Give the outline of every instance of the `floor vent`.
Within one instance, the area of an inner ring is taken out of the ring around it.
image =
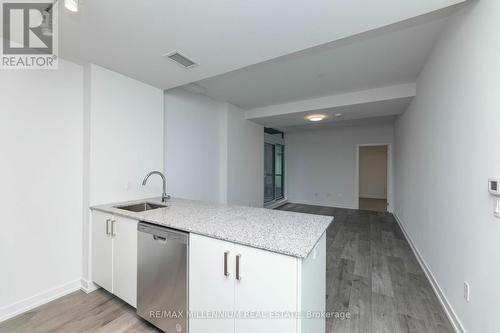
[[[195,62],[187,58],[187,57],[176,51],[175,51],[166,55],[166,57],[180,65],[186,69],[191,68],[197,65]]]

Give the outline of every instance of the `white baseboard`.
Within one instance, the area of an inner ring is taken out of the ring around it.
[[[100,288],[100,287],[91,281],[81,278],[81,290],[88,294]]]
[[[0,322],[4,321],[25,312],[44,304],[61,297],[81,289],[81,281],[82,280],[78,279],[50,289],[39,293],[35,295],[16,302],[12,304],[0,308]]]
[[[417,248],[415,244],[401,222],[397,215],[393,214],[402,231],[410,246],[426,276],[430,283],[446,314],[453,326],[456,333],[467,333],[467,332],[458,317],[452,306],[446,297],[443,291],[439,285],[432,272]]]

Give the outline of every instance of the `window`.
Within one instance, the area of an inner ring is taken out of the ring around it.
[[[284,145],[275,144],[275,172],[274,176],[275,180],[275,200],[283,199],[284,195]]]
[[[274,151],[275,147],[271,144],[265,143],[264,170],[264,177],[265,175],[264,184],[264,202],[269,202],[274,200],[275,195],[274,172],[274,155],[275,155]]]
[[[284,198],[284,145],[265,143],[264,156],[264,202],[266,203]]]

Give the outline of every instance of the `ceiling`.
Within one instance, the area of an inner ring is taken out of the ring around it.
[[[400,0],[318,0],[313,2],[304,0],[215,0],[211,1],[201,0],[150,0],[146,1],[118,0],[97,1],[88,0],[80,2],[80,12],[73,14],[63,9],[59,11],[60,57],[83,64],[93,63],[161,88],[167,89],[208,78],[289,54],[375,29],[459,3],[465,0],[406,0],[403,6]],[[181,52],[200,65],[187,70],[162,56],[174,50]],[[411,76],[417,65],[405,70],[401,77]],[[359,78],[348,79],[350,86],[358,85]],[[251,98],[247,98],[241,104],[254,105]],[[266,103],[275,103],[273,98],[263,96]],[[288,97],[281,91],[277,100],[283,100]],[[325,67],[324,63],[321,68],[317,68],[313,73],[318,75]],[[413,58],[419,58],[419,55],[407,54]],[[366,42],[365,48],[371,48],[370,43]],[[325,81],[332,80],[330,76],[325,76]],[[322,55],[317,53],[318,62]],[[338,54],[339,59],[346,56]]]
[[[197,82],[204,90],[204,94],[213,98],[226,101],[245,109],[250,109],[328,95],[368,89],[376,87],[393,85],[415,81],[446,22],[448,12],[441,12],[437,14],[388,28],[378,30],[275,59]]]
[[[267,127],[271,127],[279,129],[285,132],[295,131],[309,128],[314,129],[332,125],[336,126],[340,124],[345,125],[352,125],[353,121],[365,118],[386,117],[395,116],[405,111],[413,97],[404,97],[395,99],[348,105],[325,109],[318,109],[313,112],[309,111],[277,115],[252,119],[255,122],[263,125]],[[325,120],[315,123],[308,121],[305,117],[313,113],[320,113],[326,116]],[[340,117],[334,116],[339,113],[343,115]]]
[[[305,125],[290,126],[285,129],[286,133],[300,132],[314,130],[325,130],[333,128],[342,127],[363,126],[381,124],[393,124],[398,116],[385,116],[383,117],[374,117],[354,119],[341,121],[335,121],[323,123],[313,123]]]
[[[377,118],[392,120],[405,111],[416,93],[416,81],[435,44],[453,11],[452,7],[347,38],[277,58],[241,69],[196,82],[197,90],[212,98],[227,101],[246,110],[246,115],[248,119],[267,127],[273,127],[287,132],[363,124],[365,119],[370,120]],[[320,113],[328,116],[320,123],[312,123],[305,117],[315,113]],[[341,118],[334,115],[342,114]]]

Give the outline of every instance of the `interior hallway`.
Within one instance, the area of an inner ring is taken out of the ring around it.
[[[343,320],[327,320],[327,333],[342,333],[353,332],[372,333],[410,332],[435,333],[454,332],[450,323],[399,226],[391,214],[369,211],[305,205],[289,203],[277,208],[281,210],[335,216],[335,220],[327,230],[327,311],[349,312],[352,318]]]

